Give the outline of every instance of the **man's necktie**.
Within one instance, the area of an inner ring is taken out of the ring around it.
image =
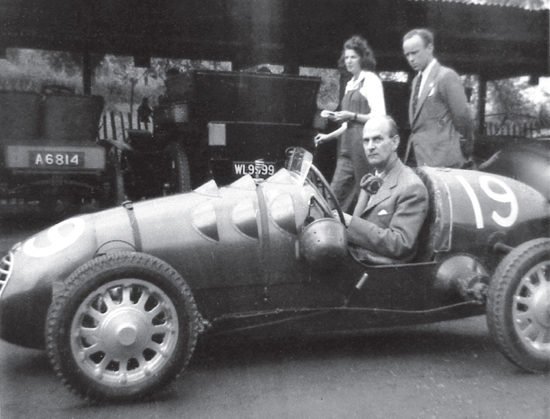
[[[414,87],[413,94],[413,115],[416,114],[417,103],[418,101],[420,88],[422,81],[422,73],[420,73],[418,77],[418,79]]]

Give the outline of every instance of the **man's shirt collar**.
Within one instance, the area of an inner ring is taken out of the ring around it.
[[[422,72],[421,71],[423,80],[425,80],[429,74],[431,70],[435,64],[437,60],[434,57],[432,60],[425,69]]]

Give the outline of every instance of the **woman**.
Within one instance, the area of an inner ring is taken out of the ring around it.
[[[362,132],[365,122],[373,115],[386,115],[382,83],[374,71],[376,63],[373,53],[366,40],[358,36],[354,36],[345,42],[339,64],[341,68],[345,68],[352,76],[351,80],[347,83],[345,93],[341,103],[341,111],[335,112],[329,116],[331,120],[342,123],[341,127],[328,134],[318,134],[315,138],[315,145],[340,137],[337,163],[331,186],[341,207],[344,212],[353,212],[353,207],[359,191],[359,184],[362,177],[370,171],[363,147]]]

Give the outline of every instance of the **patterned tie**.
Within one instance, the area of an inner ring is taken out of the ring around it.
[[[419,73],[418,79],[417,82],[414,87],[413,94],[413,115],[417,114],[416,113],[417,104],[419,96],[419,92],[422,81],[422,73]]]

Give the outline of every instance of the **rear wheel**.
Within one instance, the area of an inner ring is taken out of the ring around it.
[[[183,147],[178,142],[170,142],[164,151],[166,174],[166,181],[163,189],[166,196],[191,190],[190,169],[187,155]]]
[[[497,268],[490,285],[487,312],[487,317],[489,329],[501,352],[514,364],[530,372],[545,372],[550,370],[550,239],[535,239],[520,245],[507,255]]]
[[[101,208],[106,208],[120,205],[125,199],[125,191],[121,165],[116,150],[113,148],[107,152],[107,160],[106,164],[104,188],[100,203]]]
[[[157,258],[141,253],[121,252],[106,255],[92,260],[74,272],[55,295],[47,316],[46,333],[47,352],[54,369],[61,380],[76,393],[91,400],[125,401],[149,396],[169,383],[187,366],[195,347],[199,328],[199,316],[191,291],[181,276],[171,267]]]

